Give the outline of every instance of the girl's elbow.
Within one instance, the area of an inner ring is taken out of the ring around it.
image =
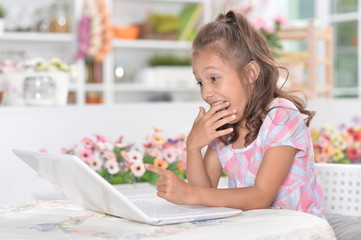
[[[271,207],[273,202],[273,199],[271,200],[267,198],[258,198],[258,199],[253,201],[244,209],[242,210],[247,210],[262,209],[266,209]]]

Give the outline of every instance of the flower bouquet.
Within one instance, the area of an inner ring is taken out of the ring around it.
[[[166,139],[162,133],[162,130],[157,128],[153,127],[154,133],[146,137],[147,142],[143,144],[144,150],[144,155],[143,162],[145,163],[152,164],[165,169],[172,171],[184,180],[186,177],[185,170],[187,158],[186,151],[186,134],[181,134],[174,138],[170,138]],[[142,179],[154,185],[158,177],[158,175],[152,172],[148,171],[143,175]]]
[[[311,129],[311,134],[314,145],[315,161],[322,163],[361,163],[361,117],[355,117],[351,120],[352,124],[351,125],[341,124],[340,126],[336,127],[328,125],[324,125],[317,129]]]
[[[97,134],[94,135],[95,139],[84,137],[81,141],[80,151],[77,150],[78,146],[77,144],[61,149],[62,153],[76,155],[111,184],[117,184],[143,182],[148,182],[154,185],[159,176],[145,169],[144,163],[153,164],[172,171],[182,178],[185,179],[185,163],[186,159],[185,142],[185,135],[181,135],[175,138],[171,138],[167,139],[160,133],[160,129],[154,128],[154,134],[146,137],[147,141],[143,146],[144,149],[137,148],[134,144],[124,143],[122,136],[113,143],[107,140],[104,136]]]

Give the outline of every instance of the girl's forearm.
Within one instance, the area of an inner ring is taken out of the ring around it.
[[[193,186],[191,203],[201,205],[213,207],[226,207],[239,209],[244,210],[258,209],[267,208],[271,205],[273,200],[263,196],[262,191],[255,186],[249,187],[237,188],[219,189]]]
[[[211,187],[211,182],[209,177],[206,171],[202,157],[201,150],[187,150],[187,179],[189,183],[195,186],[204,187]]]

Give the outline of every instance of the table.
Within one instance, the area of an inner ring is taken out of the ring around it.
[[[39,240],[46,239],[65,239],[69,240],[76,239],[106,239],[143,240],[162,239],[166,240],[203,239],[207,240],[238,239],[278,240],[287,239],[305,239],[309,240],[316,239],[336,239],[331,227],[324,219],[308,214],[291,210],[267,209],[245,211],[240,215],[227,218],[160,226],[153,226],[106,215],[85,209],[66,200],[39,200],[11,206],[0,206],[0,239],[35,239]]]

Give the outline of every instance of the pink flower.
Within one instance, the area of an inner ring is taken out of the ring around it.
[[[354,131],[352,135],[353,138],[355,142],[361,142],[361,132],[357,131]]]
[[[89,165],[93,170],[98,171],[101,169],[102,165],[103,165],[101,160],[98,154],[94,154],[94,157],[90,160],[88,162]]]
[[[107,142],[106,138],[103,136],[99,134],[94,134],[94,135],[97,139],[97,141],[102,142]]]
[[[271,34],[275,33],[275,31],[272,27],[268,26],[267,21],[265,19],[261,18],[257,18],[253,23],[253,26],[258,30],[263,30],[268,33]]]
[[[163,158],[163,156],[162,152],[158,149],[155,148],[150,150],[146,149],[145,151],[146,153],[153,157],[161,159]]]
[[[257,18],[253,23],[253,26],[258,30],[259,30],[264,27],[267,23],[265,19],[261,18]]]
[[[93,156],[93,152],[89,149],[85,149],[83,150],[79,153],[79,157],[84,161],[88,163],[90,162],[91,159],[92,161]]]
[[[172,163],[176,161],[177,159],[177,153],[175,148],[174,147],[170,147],[166,149],[165,149],[163,153],[164,158],[168,163]]]
[[[143,176],[146,170],[143,163],[137,162],[135,163],[133,163],[130,168],[131,170],[131,171],[135,177],[139,177]]]
[[[126,162],[130,162],[129,157],[129,153],[125,151],[121,151],[120,154],[124,159]]]
[[[104,161],[116,161],[116,157],[114,153],[109,151],[105,151],[103,155],[103,157],[102,155]]]
[[[115,144],[122,143],[124,137],[122,136],[120,136],[116,142],[115,143]]]
[[[131,163],[142,163],[143,161],[143,156],[140,152],[136,151],[130,151],[128,154],[128,161]]]
[[[118,163],[115,161],[107,161],[105,164],[105,165],[107,169],[110,174],[115,174],[119,172],[120,170]]]
[[[321,136],[320,137],[317,142],[317,144],[321,147],[322,147],[329,144],[330,140],[330,137],[326,134],[325,134]]]
[[[95,144],[93,140],[87,137],[84,137],[81,141],[81,142],[86,149],[91,149],[93,148]]]
[[[42,148],[38,150],[40,151],[38,152],[46,152],[48,151],[44,148]]]
[[[274,19],[275,22],[281,24],[279,25],[283,25],[287,23],[287,20],[285,16],[281,14],[279,14],[275,16]]]
[[[247,4],[244,4],[240,6],[239,9],[240,11],[244,12],[248,12],[251,8],[251,6]]]
[[[106,148],[105,142],[97,142],[96,145],[96,151],[103,152],[107,149]]]

